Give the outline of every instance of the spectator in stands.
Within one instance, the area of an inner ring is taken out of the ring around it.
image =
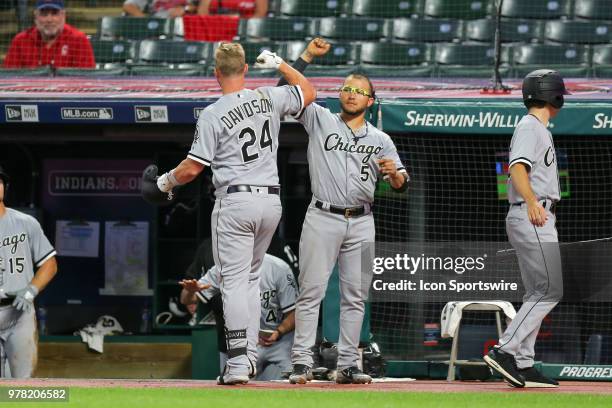
[[[65,23],[64,0],[37,0],[34,12],[34,26],[29,29],[18,34],[11,42],[8,53],[3,64],[4,68],[33,68],[43,66],[83,68],[95,68],[95,61],[91,45],[85,34],[73,27]]]
[[[189,0],[126,0],[123,4],[123,10],[126,16],[143,17],[149,16],[159,18],[171,18],[180,17],[186,14],[194,13],[197,7]]]
[[[242,18],[263,18],[267,16],[268,10],[268,0],[200,0],[197,12],[199,15],[220,14],[231,14],[238,15]]]

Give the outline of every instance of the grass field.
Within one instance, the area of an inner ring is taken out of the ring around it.
[[[257,407],[278,408],[369,407],[383,408],[388,407],[411,407],[424,408],[433,407],[464,408],[544,407],[566,408],[587,407],[591,408],[612,406],[612,396],[604,395],[581,395],[546,393],[448,393],[404,392],[332,391],[308,390],[268,390],[192,388],[89,388],[71,387],[69,391],[69,403],[22,402],[14,403],[0,402],[1,407],[48,406],[55,407],[154,408],[162,407],[179,408],[208,408]]]

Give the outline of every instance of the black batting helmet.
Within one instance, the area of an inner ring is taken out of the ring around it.
[[[0,166],[0,179],[2,179],[2,181],[5,187],[5,191],[10,179],[8,175],[3,169],[1,165]]]
[[[530,73],[523,79],[522,88],[523,100],[525,103],[530,100],[550,103],[555,108],[560,109],[564,103],[564,95],[570,94],[566,89],[562,78],[559,73],[553,70],[545,69],[540,69]]]

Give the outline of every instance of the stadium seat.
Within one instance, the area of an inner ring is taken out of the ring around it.
[[[211,54],[212,43],[200,42],[161,41],[145,40],[139,44],[138,59],[139,62],[162,64],[190,63],[205,64],[209,61]]]
[[[599,77],[603,77],[608,78],[612,77],[612,45],[609,44],[605,45],[599,45],[593,47],[593,53],[592,60],[593,64],[594,76]]]
[[[319,17],[337,16],[343,13],[346,5],[346,0],[282,0],[280,3],[280,14],[287,16],[296,16]]]
[[[0,77],[17,77],[15,76],[42,77],[51,76],[51,69],[48,67],[40,67],[42,68],[26,69],[22,68],[8,69],[0,68]]]
[[[612,39],[612,23],[606,22],[567,21],[550,21],[546,23],[545,34],[546,40],[561,43],[588,44],[598,44],[609,43]],[[612,3],[609,5],[612,7]]]
[[[424,7],[424,15],[439,18],[472,19],[482,18],[487,15],[489,0],[425,0]]]
[[[131,63],[135,58],[134,42],[124,40],[103,40],[91,39],[90,42],[94,52],[95,60],[97,65],[112,63]]]
[[[513,69],[516,76],[521,77],[534,70],[544,67],[558,70],[564,76],[586,76],[589,71],[589,49],[583,46],[536,44],[528,44],[514,46],[513,57]]]
[[[145,65],[134,66],[129,69],[129,74],[133,76],[146,76],[165,77],[198,76],[205,76],[207,67],[205,65],[189,64],[176,64],[178,65],[167,66]]]
[[[251,41],[281,41],[304,40],[311,37],[311,25],[312,21],[309,18],[298,17],[294,18],[253,18],[246,20],[242,20],[239,30],[239,37],[244,40]]]
[[[162,39],[170,36],[172,32],[172,19],[149,18],[129,17],[104,17],[99,20],[97,36],[102,39],[131,39],[135,40],[150,39]]]
[[[338,16],[346,12],[346,0],[282,0],[280,3],[280,14],[284,16],[320,17]]]
[[[316,24],[314,31],[316,35],[329,39],[353,41],[367,41],[378,40],[384,37],[385,27],[385,22],[383,19],[371,18],[337,18],[330,17],[320,19]]]
[[[432,62],[436,63],[436,75],[444,77],[491,77],[493,74],[493,69],[495,52],[492,45],[444,43],[445,44],[437,44],[434,51],[431,55]],[[502,74],[509,72],[509,67],[504,67]]]
[[[421,43],[406,44],[367,42],[362,44],[360,56],[361,69],[369,75],[378,77],[385,76],[426,77],[430,76],[433,70],[431,66],[426,65],[427,57],[429,52],[427,44]]]
[[[392,18],[411,17],[411,16],[419,13],[419,0],[353,0],[350,14],[358,16],[385,18]]]
[[[415,42],[450,42],[460,39],[462,34],[461,23],[459,20],[442,19],[410,19],[403,18],[395,19],[390,26],[390,30],[389,37],[394,39]]]
[[[120,76],[128,74],[128,67],[114,64],[112,64],[108,67],[105,67],[101,69],[91,69],[69,68],[63,68],[57,69],[55,75],[58,76],[71,76],[69,77],[78,76],[97,77]]]
[[[570,0],[504,0],[502,7],[502,17],[517,18],[526,18],[550,20],[559,18],[563,16],[568,16],[571,14],[570,5]]]
[[[580,18],[598,20],[612,20],[612,3],[608,0],[580,0],[575,2],[574,9],[574,15],[576,18]]]
[[[501,42],[529,42],[538,41],[542,38],[543,24],[541,21],[533,20],[503,20],[501,23]],[[494,41],[494,37],[496,25],[495,20],[491,19],[480,19],[466,22],[465,39],[470,41],[489,42]]]

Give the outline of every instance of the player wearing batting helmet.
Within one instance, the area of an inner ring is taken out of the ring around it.
[[[528,111],[516,127],[510,145],[508,192],[510,205],[506,220],[506,228],[509,240],[517,254],[522,277],[526,292],[523,305],[496,345],[484,358],[487,364],[501,375],[514,387],[558,387],[557,381],[546,377],[533,367],[535,342],[542,321],[560,300],[563,294],[563,282],[556,224],[555,208],[560,198],[560,185],[553,138],[547,127],[550,119],[556,116],[564,103],[564,95],[568,94],[561,76],[554,70],[542,69],[527,74],[522,85],[523,100]]]

